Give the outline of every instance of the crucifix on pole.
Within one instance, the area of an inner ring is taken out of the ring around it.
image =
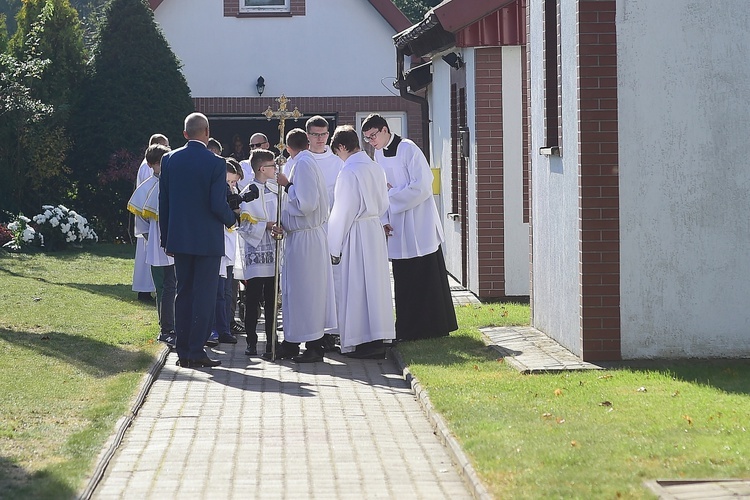
[[[285,120],[292,117],[296,122],[303,115],[295,105],[294,111],[288,111],[287,106],[288,100],[283,93],[276,100],[279,104],[279,110],[273,111],[270,106],[263,114],[269,121],[274,118],[279,119],[279,126],[280,138],[279,142],[276,146],[280,153],[276,160],[280,168],[284,163],[285,159],[283,153],[285,146]],[[274,277],[274,295],[278,295],[279,290],[280,262],[280,246],[283,232],[274,235],[275,240]],[[277,326],[278,312],[274,309],[271,337],[271,360],[276,360],[276,348],[278,335]],[[283,190],[277,184],[277,203],[276,226],[281,227],[282,201]]]
[[[285,122],[287,118],[292,118],[296,121],[303,116],[299,110],[295,105],[294,110],[290,111],[287,110],[287,103],[289,102],[286,96],[282,93],[280,97],[275,100],[279,103],[279,110],[273,111],[270,106],[262,113],[269,121],[274,118],[280,119],[278,128],[280,133],[280,138],[279,142],[276,146],[282,154],[285,148]]]

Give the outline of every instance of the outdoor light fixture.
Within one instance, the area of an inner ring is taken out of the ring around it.
[[[256,88],[259,96],[262,96],[265,90],[265,83],[264,79],[261,75],[257,80],[256,84]]]

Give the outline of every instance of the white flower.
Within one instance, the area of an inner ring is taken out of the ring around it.
[[[24,223],[28,223],[32,221],[28,218],[22,215],[19,215],[18,218],[20,220],[24,222]]]
[[[23,230],[22,235],[22,240],[28,243],[29,242],[33,241],[35,234],[35,233],[34,229],[30,227],[27,227]]]
[[[60,228],[63,233],[68,233],[70,229],[70,224],[64,223],[62,224],[61,224]]]
[[[52,209],[55,207],[51,205],[43,205],[42,208],[43,209],[45,210]]]
[[[15,232],[19,230],[20,229],[18,221],[13,221],[7,225],[7,227],[11,232]]]
[[[44,216],[41,214],[39,214],[33,217],[33,221],[38,224],[40,224],[44,222],[45,220]]]
[[[49,221],[52,226],[53,227],[57,227],[59,224],[59,219],[56,217],[54,217],[49,220]]]
[[[44,215],[44,217],[48,219],[52,217],[52,213],[51,209],[54,207],[50,207],[49,209],[46,209],[43,215]]]

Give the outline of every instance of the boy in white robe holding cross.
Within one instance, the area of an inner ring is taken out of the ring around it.
[[[296,362],[301,363],[322,361],[324,352],[323,336],[326,329],[336,327],[336,310],[332,269],[326,233],[324,225],[329,216],[329,203],[327,190],[322,173],[310,151],[308,136],[303,129],[294,129],[286,135],[286,148],[294,162],[288,174],[278,173],[277,182],[288,194],[282,205],[282,227],[274,227],[274,234],[284,233],[285,237],[283,271],[281,276],[282,304],[285,340],[277,351],[276,357],[282,359],[291,357]],[[306,342],[306,350],[301,356],[297,354],[301,342]]]

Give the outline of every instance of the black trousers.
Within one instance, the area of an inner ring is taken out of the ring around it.
[[[445,263],[441,248],[435,252],[424,256],[407,259],[392,259],[392,266],[394,284],[396,320],[395,325],[397,340],[412,340],[447,336],[450,332],[458,329],[457,321],[447,278]]]
[[[245,317],[244,319],[248,346],[256,346],[258,339],[257,331],[258,314],[259,306],[262,300],[264,305],[266,343],[266,350],[270,350],[272,344],[271,340],[273,323],[277,318],[277,294],[274,288],[274,276],[270,277],[258,277],[247,280],[245,291]]]

